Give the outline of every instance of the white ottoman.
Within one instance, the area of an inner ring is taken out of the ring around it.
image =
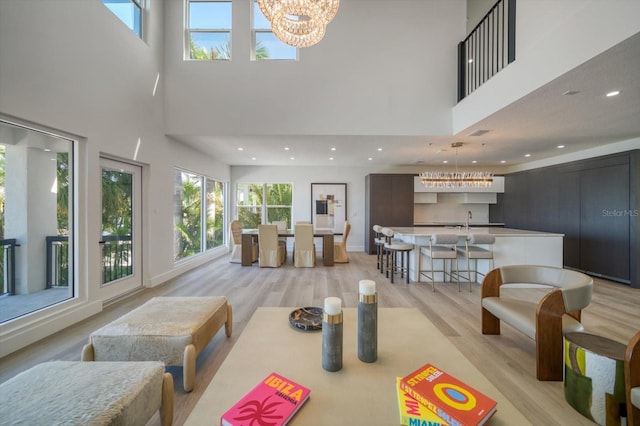
[[[232,333],[232,309],[225,296],[213,297],[156,297],[130,312],[92,333],[88,343],[82,350],[82,361],[146,361],[155,360],[164,362],[167,366],[183,366],[183,384],[185,392],[190,392],[193,388],[195,380],[196,358],[224,324],[227,337]]]
[[[144,426],[159,409],[161,420],[164,426],[173,424],[173,380],[171,374],[165,372],[165,366],[160,362],[114,362],[90,363],[75,361],[54,361],[39,364],[0,384],[0,424],[5,425],[63,425],[68,426],[139,425]]]

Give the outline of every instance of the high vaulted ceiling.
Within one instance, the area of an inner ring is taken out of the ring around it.
[[[353,135],[317,136],[186,136],[177,139],[229,165],[362,166],[377,166],[442,165],[446,159],[450,164],[470,165],[472,160],[483,166],[507,167],[640,137],[640,33],[608,50],[458,134],[449,136],[424,135],[420,136]],[[457,150],[451,148],[452,142],[464,142],[463,147]],[[622,93],[611,98],[605,95],[615,89]],[[469,136],[479,130],[489,130],[481,136]]]

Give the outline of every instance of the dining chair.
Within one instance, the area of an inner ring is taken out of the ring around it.
[[[259,253],[259,267],[279,267],[283,264],[285,259],[284,254],[284,250],[278,240],[278,231],[276,225],[266,224],[258,225]]]
[[[298,224],[295,225],[294,234],[294,249],[293,258],[295,267],[315,267],[315,257],[316,259],[315,249],[313,229],[313,225],[309,224]]]
[[[347,239],[349,235],[351,227],[350,223],[347,221],[345,221],[343,234],[342,239],[339,243],[334,243],[334,263],[349,263],[349,258],[347,250]]]
[[[276,225],[278,230],[279,234],[288,232],[287,231],[287,222],[285,221],[272,221],[271,224]],[[286,261],[287,253],[287,237],[279,237],[278,241],[283,247],[285,254],[285,259]]]
[[[229,231],[229,245],[231,252],[229,263],[241,263],[242,259],[242,239],[243,227],[242,223],[238,220],[234,220],[230,222]],[[252,262],[258,261],[258,244],[252,241]]]

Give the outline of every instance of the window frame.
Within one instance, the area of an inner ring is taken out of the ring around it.
[[[215,61],[231,61],[233,56],[233,42],[232,38],[233,22],[233,0],[186,0],[184,14],[185,18],[184,23],[184,48],[183,59],[186,61],[202,61],[206,60]],[[230,15],[230,26],[227,28],[191,28],[190,23],[191,3],[228,3],[230,6],[231,17]],[[200,33],[204,34],[208,33],[217,34],[228,34],[229,44],[229,57],[224,57],[201,59],[191,57],[191,33]]]
[[[267,224],[272,222],[269,219],[269,209],[283,209],[288,208],[290,212],[289,215],[288,226],[292,228],[293,220],[293,207],[294,203],[293,198],[293,194],[294,184],[289,182],[237,182],[235,190],[236,191],[235,200],[235,218],[240,220],[240,209],[249,208],[260,208],[260,224]],[[260,186],[262,189],[262,204],[253,206],[247,205],[240,205],[238,201],[238,193],[240,185],[251,186]],[[291,193],[291,205],[269,204],[268,201],[268,190],[271,185],[289,185]]]
[[[271,27],[256,27],[255,11],[260,9],[257,0],[252,0],[252,4],[250,12],[251,41],[250,61],[298,61],[300,49],[296,47],[286,45],[285,43],[278,40],[282,45],[294,49],[295,53],[295,58],[271,58],[271,57],[260,59],[256,59],[257,39],[257,34],[273,34]]]
[[[145,20],[146,22],[145,13],[145,0],[129,0],[129,3],[135,7],[138,11],[139,17],[138,22],[133,22],[133,28],[130,26],[108,6],[108,3],[112,3],[112,1],[106,0],[102,0],[102,4],[129,28],[140,39],[144,40],[145,28]],[[137,23],[138,27],[138,32],[135,28]]]
[[[198,181],[200,202],[198,218],[199,222],[199,251],[178,258],[180,253],[174,251],[174,263],[182,262],[191,258],[225,246],[228,235],[226,227],[227,221],[227,214],[226,205],[228,201],[228,183],[199,173],[194,172],[178,167],[173,167],[174,178],[176,173],[186,174],[191,178]],[[222,188],[221,225],[222,239],[220,244],[208,248],[207,232],[209,231],[207,220],[208,209],[209,203],[207,199],[209,182],[221,184]],[[177,240],[177,234],[176,232],[178,224],[174,215],[173,225],[174,237],[174,249],[177,248],[181,240]],[[184,198],[182,198],[180,208],[182,212]],[[175,204],[177,201],[174,197],[174,209],[178,208]],[[173,189],[175,192],[175,185]]]

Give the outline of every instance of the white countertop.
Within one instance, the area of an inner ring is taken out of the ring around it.
[[[465,236],[469,234],[492,234],[497,237],[501,236],[506,237],[516,237],[529,236],[542,237],[546,236],[553,237],[563,237],[564,234],[545,232],[515,229],[500,227],[478,227],[470,226],[468,233],[462,226],[459,230],[458,227],[438,226],[421,226],[417,227],[391,227],[397,236],[429,236],[435,234],[456,234],[460,236]]]

